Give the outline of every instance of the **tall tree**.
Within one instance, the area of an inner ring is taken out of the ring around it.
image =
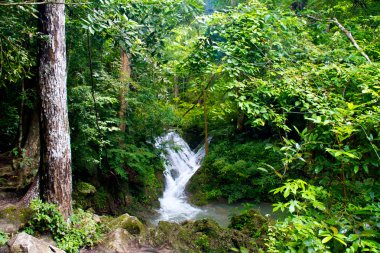
[[[119,92],[119,99],[120,105],[119,116],[120,122],[119,126],[122,133],[123,131],[123,134],[126,130],[126,121],[125,116],[128,105],[128,103],[126,99],[126,97],[128,93],[129,86],[128,82],[130,82],[131,74],[130,59],[130,55],[128,55],[124,49],[121,49],[121,61],[120,78],[121,86]]]
[[[44,200],[49,202],[58,204],[60,210],[66,219],[72,214],[71,197],[72,186],[71,163],[71,155],[68,116],[66,82],[67,78],[66,65],[65,22],[65,0],[59,0],[55,3],[41,5],[39,11],[40,16],[39,31],[43,35],[39,43],[39,93],[41,101],[41,150],[40,185],[41,195]]]

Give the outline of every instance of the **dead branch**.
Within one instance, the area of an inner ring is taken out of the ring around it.
[[[360,47],[355,40],[350,31],[349,31],[335,18],[332,19],[328,21],[335,23],[338,27],[339,27],[341,31],[345,33],[345,34],[349,39],[351,42],[356,48],[366,59],[370,64],[371,62],[371,61],[369,57]]]
[[[348,30],[335,18],[325,20],[315,17],[308,15],[306,15],[304,16],[315,21],[324,21],[336,24],[339,28],[346,36],[355,47],[365,58],[370,64],[371,62],[371,61],[369,57],[364,51],[357,43],[353,36],[352,37],[352,33]]]

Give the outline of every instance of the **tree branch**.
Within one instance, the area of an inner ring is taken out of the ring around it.
[[[304,16],[315,21],[324,21],[336,24],[339,28],[346,36],[355,47],[365,58],[370,64],[371,62],[371,61],[369,57],[364,51],[357,43],[353,36],[352,36],[351,32],[346,29],[336,18],[325,20],[315,17],[308,15],[306,15]]]
[[[367,54],[362,50],[353,37],[350,31],[349,31],[340,23],[339,22],[336,18],[334,18],[328,21],[335,23],[338,27],[339,27],[341,31],[345,33],[345,34],[349,39],[351,42],[356,48],[366,59],[370,64],[371,62],[371,61]]]
[[[204,94],[204,90],[207,90],[210,85],[212,84],[215,79],[215,74],[212,74],[212,75],[206,86],[202,89],[202,91],[197,99],[193,102],[193,106],[186,111],[183,115],[182,117],[186,116],[188,112],[189,113],[192,109],[194,109],[196,105],[199,100]]]

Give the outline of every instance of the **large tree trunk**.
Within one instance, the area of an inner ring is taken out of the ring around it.
[[[126,121],[125,116],[128,105],[126,98],[128,94],[129,88],[128,82],[130,81],[131,75],[131,70],[129,56],[125,51],[124,49],[121,49],[121,61],[120,78],[121,86],[119,92],[119,100],[120,104],[119,115],[120,122],[119,126],[120,130],[124,133],[126,130]]]
[[[66,219],[71,215],[72,211],[71,195],[72,189],[71,158],[69,129],[68,116],[66,82],[67,78],[66,69],[65,23],[65,9],[64,0],[58,0],[56,4],[45,4],[40,6],[40,17],[39,30],[44,36],[39,42],[40,57],[39,68],[39,93],[41,101],[41,153],[40,180],[40,191],[43,200],[57,204],[61,212]]]

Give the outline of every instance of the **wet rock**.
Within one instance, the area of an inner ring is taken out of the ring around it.
[[[57,248],[43,241],[25,233],[26,232],[22,232],[22,233],[16,235],[8,242],[9,248],[9,252],[12,253],[61,253],[65,253],[64,251]]]

